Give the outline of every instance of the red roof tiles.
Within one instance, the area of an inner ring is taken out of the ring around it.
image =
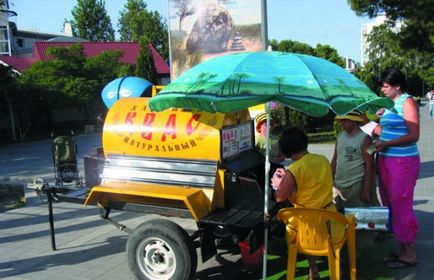
[[[99,54],[105,51],[116,50],[121,50],[123,53],[119,61],[131,64],[136,64],[136,60],[139,54],[140,46],[138,43],[122,42],[82,42],[85,55],[89,57]],[[50,42],[43,41],[34,43],[33,54],[32,58],[10,57],[0,57],[0,60],[2,60],[19,71],[21,71],[29,67],[34,62],[41,60],[49,60],[50,58],[47,54],[47,49],[54,46],[63,47],[68,47],[76,43],[70,42]],[[151,44],[148,45],[151,52],[156,70],[159,75],[169,75],[171,71],[169,67]],[[8,59],[11,63],[7,63]]]
[[[0,56],[0,61],[2,61],[6,64],[12,67],[16,70],[20,72],[29,67],[35,62],[39,60],[32,57],[22,57],[4,56]]]
[[[155,68],[157,69],[157,73],[161,73],[159,71],[162,73],[166,74],[166,73],[170,74],[170,68],[168,65],[159,54],[152,45],[153,44],[148,44],[148,48],[150,49],[153,59]]]

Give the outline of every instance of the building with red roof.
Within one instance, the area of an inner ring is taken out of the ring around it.
[[[31,57],[0,56],[0,62],[10,66],[16,71],[21,72],[29,67],[38,60],[46,61],[51,59],[47,51],[49,47],[69,47],[74,44],[78,44],[74,42],[39,41],[41,42],[34,42],[33,49]],[[87,57],[92,57],[106,51],[112,51],[117,50],[123,52],[120,61],[122,62],[131,64],[135,64],[140,51],[140,47],[139,43],[129,42],[78,42],[83,45],[83,51]],[[151,44],[148,45],[151,52],[157,74],[162,84],[167,84],[170,79],[170,69],[168,65]]]
[[[127,63],[135,65],[140,53],[140,44],[131,42],[88,42],[82,38],[74,37],[70,26],[65,25],[64,34],[53,34],[31,31],[19,30],[14,22],[10,21],[9,18],[17,16],[17,13],[9,9],[9,5],[8,1],[0,1],[0,64],[12,67],[13,70],[20,73],[31,67],[33,63],[40,61],[47,61],[52,59],[48,54],[49,47],[69,47],[75,44],[82,44],[84,53],[87,57],[91,57],[107,51],[112,51],[116,50],[121,52],[120,62]],[[54,123],[44,120],[32,120],[32,122],[39,123],[39,127],[60,126],[67,128],[72,128],[71,125],[92,123],[94,120],[87,120],[80,108],[67,108],[60,110],[53,110],[51,118]],[[6,139],[17,140],[16,132],[21,130],[30,129],[30,126],[26,128],[19,127],[20,123],[16,124],[16,118],[14,115],[14,108],[5,95],[6,100],[9,101],[8,108],[8,112],[4,111],[0,111],[0,116],[3,120],[0,123],[0,143]],[[164,85],[170,82],[170,69],[168,65],[161,56],[150,43],[148,47],[150,51],[160,84]],[[32,129],[39,131],[38,126],[33,124]]]
[[[0,63],[10,66],[17,72],[21,72],[28,68],[34,63],[38,61],[46,61],[50,59],[47,50],[51,47],[69,47],[74,44],[78,43],[83,45],[84,52],[87,57],[91,57],[107,51],[117,50],[123,52],[119,61],[135,65],[140,52],[140,47],[139,43],[129,42],[89,42],[82,38],[74,37],[70,24],[65,24],[63,34],[53,34],[31,31],[19,30],[15,22],[9,20],[12,17],[16,17],[18,14],[10,9],[9,1],[0,1]],[[161,84],[167,84],[170,80],[170,70],[168,65],[152,45],[150,43],[148,47],[151,53],[156,71]]]

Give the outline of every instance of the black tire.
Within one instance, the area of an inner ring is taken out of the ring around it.
[[[172,279],[182,280],[190,279],[195,275],[197,264],[197,254],[193,242],[185,230],[175,223],[164,219],[153,219],[143,223],[136,228],[133,233],[128,239],[126,249],[129,266],[134,275],[139,279],[165,280]]]

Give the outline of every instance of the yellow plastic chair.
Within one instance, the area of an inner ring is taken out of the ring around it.
[[[315,256],[327,256],[328,258],[330,279],[340,279],[340,253],[343,246],[347,240],[350,270],[350,276],[352,280],[356,280],[356,257],[355,224],[355,216],[349,216],[347,217],[337,212],[325,209],[309,208],[283,208],[278,213],[278,219],[282,221],[286,224],[286,237],[288,248],[287,275],[287,279],[294,279],[295,276],[297,253]]]

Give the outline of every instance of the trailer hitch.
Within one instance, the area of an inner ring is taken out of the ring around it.
[[[43,204],[45,204],[40,194],[45,194],[46,198],[47,198],[48,214],[50,229],[50,233],[52,250],[56,250],[55,233],[54,225],[53,208],[53,201],[55,202],[59,202],[60,200],[57,194],[60,191],[55,187],[50,187],[48,183],[44,180],[45,179],[37,178],[33,184],[36,192],[37,192],[38,196]]]
[[[100,213],[100,217],[116,227],[119,230],[128,233],[130,236],[133,232],[133,229],[130,228],[125,225],[118,222],[109,217],[109,216],[111,209],[112,208],[102,206],[98,201],[97,204],[99,208]]]

